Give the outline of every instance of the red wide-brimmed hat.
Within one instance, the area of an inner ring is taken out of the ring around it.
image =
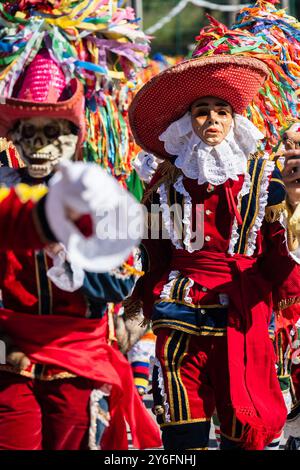
[[[84,91],[83,86],[79,80],[75,78],[67,83],[64,75],[59,65],[50,56],[47,50],[41,50],[36,56],[19,80],[16,85],[13,92],[13,96],[6,98],[0,97],[0,137],[7,137],[8,132],[13,128],[14,123],[21,119],[39,117],[45,117],[57,119],[65,119],[75,124],[79,131],[77,147],[78,155],[83,142],[85,135]]]
[[[219,56],[195,58],[185,61],[166,70],[154,77],[142,87],[135,97],[129,109],[130,124],[137,143],[145,150],[159,157],[170,157],[159,137],[168,127],[171,123],[182,117],[189,109],[193,102],[202,97],[211,96],[224,100],[231,105],[235,113],[242,113],[250,103],[258,92],[268,75],[268,68],[262,61],[249,57],[220,55]]]

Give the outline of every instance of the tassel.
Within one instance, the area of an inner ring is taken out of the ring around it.
[[[280,220],[281,215],[283,214],[286,209],[286,205],[285,201],[281,203],[276,205],[266,207],[265,214],[265,218],[268,223],[273,223]]]
[[[262,450],[270,443],[271,443],[281,430],[269,429],[265,427],[263,423],[259,417],[255,415],[252,409],[247,407],[237,407],[235,410],[235,414],[238,420],[244,425],[244,429],[241,438],[241,447],[245,450]]]
[[[123,263],[123,266],[126,271],[127,274],[129,275],[133,275],[139,277],[145,276],[144,275],[145,273],[146,272],[135,269],[132,265],[131,267],[128,263]]]
[[[263,450],[268,444],[272,442],[277,433],[269,433],[265,430],[255,428],[247,425],[241,437],[242,447],[245,450]]]

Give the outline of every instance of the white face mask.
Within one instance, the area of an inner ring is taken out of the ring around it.
[[[64,119],[54,119],[42,117],[40,118],[32,118],[20,120],[9,134],[10,138],[16,147],[21,157],[28,169],[28,173],[34,178],[43,178],[51,174],[54,168],[60,161],[71,160],[74,158],[78,139],[77,130],[71,122]]]

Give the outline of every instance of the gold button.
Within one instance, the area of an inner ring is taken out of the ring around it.
[[[200,312],[203,316],[206,312],[205,309],[201,309]]]
[[[212,210],[211,212],[208,208],[205,212],[207,216],[208,215],[212,214]]]
[[[208,288],[203,286],[202,289],[203,292],[207,292],[208,289],[206,289]]]
[[[205,241],[209,242],[211,239],[211,237],[210,236],[206,236],[205,239]]]

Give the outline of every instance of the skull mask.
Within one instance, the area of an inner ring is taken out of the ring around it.
[[[34,178],[44,178],[50,174],[59,161],[66,160],[71,160],[74,158],[78,139],[78,131],[75,125],[69,121],[64,119],[53,119],[43,117],[39,118],[32,118],[19,120],[9,134],[10,138],[16,147],[21,157],[27,166],[29,175]]]

